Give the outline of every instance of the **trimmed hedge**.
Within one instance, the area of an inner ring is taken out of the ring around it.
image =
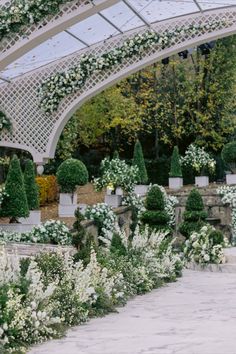
[[[204,209],[204,206],[202,198],[198,190],[194,188],[190,193],[186,202],[186,206],[185,211],[183,215],[184,219],[183,223],[180,225],[179,230],[181,234],[187,238],[191,235],[191,233],[195,231],[199,231],[206,223],[207,214]]]
[[[144,159],[143,154],[143,152],[141,144],[139,140],[137,140],[134,147],[133,160],[133,166],[137,166],[139,170],[139,183],[144,185],[148,183],[148,177]]]
[[[40,176],[36,177],[36,182],[39,188],[39,194],[40,206],[56,201],[58,198],[58,187],[56,177],[52,175],[47,176],[47,175],[43,176]]]
[[[236,162],[236,141],[231,141],[233,142],[230,142],[223,147],[221,155],[223,160],[226,164],[230,166],[230,168],[235,170]],[[233,172],[235,172],[234,170]]]
[[[172,156],[171,159],[171,165],[170,172],[169,176],[174,178],[177,177],[182,177],[182,171],[180,163],[179,152],[178,148],[176,145],[173,150]]]
[[[24,182],[27,198],[29,210],[35,210],[39,208],[39,189],[37,184],[35,180],[35,166],[33,162],[33,161],[28,159],[26,162],[24,173]]]

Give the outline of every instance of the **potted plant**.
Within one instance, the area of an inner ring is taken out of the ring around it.
[[[142,148],[141,144],[139,140],[137,140],[134,147],[133,162],[133,166],[137,166],[139,171],[138,176],[138,185],[136,185],[134,191],[136,195],[142,196],[146,195],[148,186],[147,185],[148,181],[148,177],[144,159],[143,154]]]
[[[106,187],[105,203],[115,208],[119,207],[122,201],[122,197],[124,193],[128,193],[133,191],[135,184],[138,180],[138,168],[135,166],[130,166],[125,163],[126,162],[118,158],[114,158],[111,160],[108,158],[104,158],[106,159],[102,160],[100,169],[101,171],[101,177],[94,179],[94,184],[95,190],[99,191]]]
[[[232,173],[227,173],[226,176],[226,183],[230,185],[232,185],[236,184],[236,140],[225,145],[222,150],[221,156],[226,165],[228,165]]]
[[[216,163],[214,159],[210,157],[210,156],[204,149],[193,144],[191,144],[186,151],[185,155],[181,160],[181,164],[187,167],[191,167],[194,170],[195,174],[195,185],[199,187],[205,187],[209,185],[209,179],[208,172],[212,173],[214,172]]]
[[[69,217],[73,217],[74,213],[78,206],[77,203],[77,194],[76,190],[77,186],[85,185],[88,181],[88,172],[86,166],[81,161],[76,159],[71,158],[64,161],[59,167],[56,175],[57,177],[57,181],[59,185],[60,189],[59,212],[59,216]]]
[[[183,219],[184,219],[179,228],[180,233],[187,238],[189,238],[192,232],[197,231],[199,231],[206,223],[207,214],[205,210],[204,211],[204,206],[202,198],[198,190],[194,188],[190,193],[187,199],[186,204],[185,211],[183,215]]]
[[[21,229],[19,219],[21,217],[29,217],[29,210],[28,206],[27,197],[24,184],[24,180],[19,160],[15,154],[10,163],[5,185],[5,193],[6,195],[3,200],[1,208],[1,216],[10,217],[10,224],[14,224],[10,227],[11,231],[18,231]]]
[[[183,188],[183,181],[182,172],[179,155],[179,151],[177,146],[175,146],[173,150],[172,156],[171,159],[171,167],[169,175],[169,188],[172,189],[180,189],[182,186]]]
[[[28,205],[30,212],[29,217],[25,218],[21,218],[20,221],[23,224],[37,225],[40,224],[41,220],[41,212],[39,209],[39,189],[37,183],[36,184],[35,167],[33,161],[28,159],[26,162],[24,173],[24,183],[27,199]]]

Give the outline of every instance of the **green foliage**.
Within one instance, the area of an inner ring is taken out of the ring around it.
[[[127,253],[127,251],[123,243],[119,234],[118,233],[114,233],[112,237],[110,248],[110,252],[112,253],[116,253],[119,256],[125,256]]]
[[[198,190],[194,188],[190,193],[187,199],[186,204],[184,215],[183,214],[184,219],[183,223],[180,225],[179,230],[185,237],[189,238],[189,237],[193,231],[200,231],[200,230],[206,223],[207,214],[204,210],[204,206],[202,198]]]
[[[120,157],[119,158],[119,154],[118,150],[115,150],[113,155],[113,159],[119,159]]]
[[[141,144],[139,140],[137,140],[134,147],[133,160],[133,165],[135,165],[138,167],[139,171],[139,183],[142,184],[147,184],[148,182],[148,177],[144,159],[143,154],[142,148]]]
[[[192,189],[187,199],[186,204],[186,210],[189,211],[200,211],[204,209],[204,206],[203,201],[201,195],[197,189],[195,188],[193,189]]]
[[[28,159],[25,166],[24,177],[24,182],[27,198],[29,210],[35,210],[39,208],[39,189],[35,179],[35,167],[33,161]]]
[[[231,169],[235,169],[236,165],[236,141],[231,141],[233,142],[230,142],[223,147],[221,155],[223,160],[226,164],[230,166]]]
[[[180,163],[179,155],[179,151],[177,146],[175,146],[173,150],[172,156],[171,158],[171,162],[170,177],[182,177],[182,171]]]
[[[65,160],[59,167],[57,173],[57,179],[59,186],[60,184],[61,192],[64,193],[73,193],[77,187],[75,186],[84,185],[88,182],[88,172],[86,166],[81,161],[74,159],[70,158],[72,159]]]
[[[219,230],[212,230],[209,235],[209,239],[212,240],[213,246],[216,245],[224,245],[224,238],[223,233]]]
[[[170,218],[165,210],[165,206],[164,197],[162,192],[158,186],[152,186],[148,192],[146,199],[146,211],[142,213],[140,218],[142,222],[157,230],[162,229],[168,229],[168,222]]]
[[[147,210],[164,210],[164,199],[163,194],[158,186],[155,186],[151,187],[147,194],[146,201],[146,206]]]
[[[4,200],[2,206],[2,215],[5,216],[11,217],[11,221],[15,221],[19,217],[26,217],[29,215],[29,211],[23,176],[18,158],[14,155],[10,163],[9,169],[6,180],[5,189],[7,196]]]

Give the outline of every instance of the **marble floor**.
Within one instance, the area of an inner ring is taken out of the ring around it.
[[[120,308],[117,313],[111,314],[103,318],[93,319],[86,324],[69,330],[65,338],[48,342],[30,349],[29,354],[236,354],[236,274],[230,273],[221,273],[201,272],[186,270],[182,278],[177,281],[143,296],[139,296],[130,301],[124,308]]]

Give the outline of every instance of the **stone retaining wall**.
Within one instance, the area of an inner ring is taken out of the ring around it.
[[[222,231],[229,239],[232,235],[231,228],[231,209],[229,205],[224,205],[221,200],[221,197],[216,193],[217,187],[211,187],[207,188],[200,188],[198,189],[203,198],[203,202],[209,218],[215,219],[219,219],[219,224],[214,226],[222,230]],[[169,194],[176,196],[179,202],[176,208],[176,225],[178,225],[182,222],[183,218],[183,214],[185,209],[186,201],[191,189],[187,188],[178,191],[168,191]]]
[[[55,252],[59,250],[64,253],[68,253],[72,255],[76,253],[76,248],[72,246],[64,246],[47,244],[25,243],[21,243],[9,242],[4,245],[4,246],[8,254],[12,255],[16,254],[20,256],[21,257],[27,257],[34,256],[42,252]]]

